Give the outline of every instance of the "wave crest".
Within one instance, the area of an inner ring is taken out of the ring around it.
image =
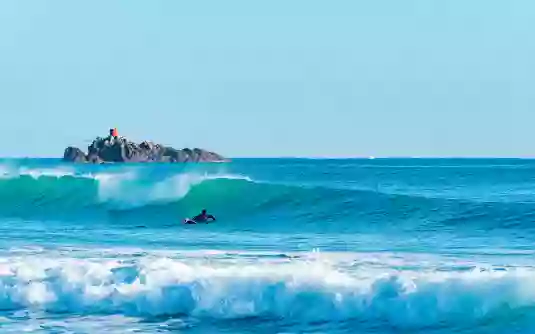
[[[141,317],[167,315],[188,315],[213,318],[273,317],[304,321],[381,320],[400,327],[420,327],[436,325],[446,322],[454,324],[467,324],[490,317],[498,317],[503,309],[514,310],[535,306],[535,290],[528,284],[535,276],[535,272],[526,269],[509,271],[479,271],[442,273],[436,272],[393,272],[380,274],[364,268],[354,272],[347,272],[320,262],[288,261],[280,263],[224,264],[179,261],[167,258],[131,261],[96,261],[73,259],[42,259],[0,264],[0,308],[5,309],[35,308],[53,312],[70,312],[87,314],[114,313]]]
[[[98,193],[99,201],[103,203],[109,203],[113,204],[118,208],[127,208],[138,207],[150,204],[167,203],[177,201],[183,198],[190,192],[193,187],[206,181],[215,180],[243,180],[252,182],[248,177],[237,175],[188,173],[173,175],[157,182],[146,182],[136,174],[128,173],[129,174],[109,175],[98,175],[94,178],[99,181]]]
[[[0,215],[28,219],[94,221],[136,225],[165,225],[169,222],[196,214],[201,208],[207,208],[219,217],[236,224],[246,223],[244,217],[249,221],[270,219],[279,231],[295,226],[284,222],[298,222],[301,229],[306,224],[313,224],[315,229],[347,233],[377,226],[401,228],[421,228],[432,229],[452,225],[467,228],[474,225],[499,228],[517,226],[531,230],[535,203],[518,202],[508,203],[486,203],[457,199],[433,198],[411,195],[383,193],[377,190],[363,190],[325,187],[302,184],[287,184],[256,181],[245,175],[219,172],[204,172],[200,170],[170,170],[162,175],[150,169],[121,167],[97,171],[86,171],[75,173],[67,168],[47,169],[12,169],[0,178]],[[271,228],[265,225],[256,228]]]

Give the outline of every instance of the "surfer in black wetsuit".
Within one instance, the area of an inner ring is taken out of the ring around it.
[[[188,224],[203,223],[208,223],[208,219],[209,220],[215,221],[216,219],[213,215],[209,214],[207,214],[207,212],[204,208],[201,213],[191,219],[188,219],[184,222]]]

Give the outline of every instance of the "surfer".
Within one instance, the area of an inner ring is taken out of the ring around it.
[[[186,219],[185,222],[187,224],[206,223],[208,223],[208,219],[209,220],[215,221],[216,219],[213,215],[209,214],[207,214],[207,210],[205,209],[203,209],[201,213],[191,219]]]

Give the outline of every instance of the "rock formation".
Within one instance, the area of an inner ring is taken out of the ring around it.
[[[87,162],[91,163],[114,162],[218,162],[229,161],[216,153],[197,148],[191,149],[187,148],[181,149],[176,149],[147,141],[137,144],[122,137],[110,136],[105,138],[97,137],[88,148],[88,153],[86,154],[78,148],[74,147],[69,147],[65,149],[63,160],[71,162]]]

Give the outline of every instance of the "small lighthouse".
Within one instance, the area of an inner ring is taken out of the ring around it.
[[[111,129],[110,130],[110,136],[116,138],[118,137],[118,132],[117,128],[113,128]]]

